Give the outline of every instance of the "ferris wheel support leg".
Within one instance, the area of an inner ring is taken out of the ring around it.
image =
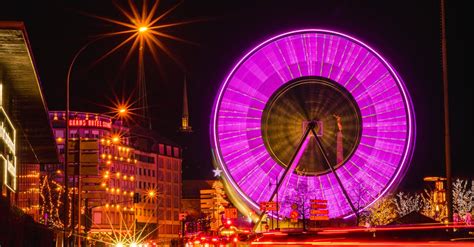
[[[277,183],[276,187],[271,196],[269,201],[273,201],[278,193],[282,184],[285,184],[281,182],[283,182],[287,180],[287,178],[288,174],[292,174],[288,171],[293,171],[297,165],[298,162],[294,162],[300,152],[302,147],[306,140],[310,132],[314,127],[312,124],[308,124],[304,134],[300,140],[298,144],[297,148],[294,153],[281,178],[277,179]],[[255,231],[258,227],[267,211],[263,209],[263,211],[260,215],[258,220],[255,225],[253,230]],[[277,208],[279,208],[278,205]]]
[[[345,197],[356,217],[358,217],[358,213],[349,196],[340,179],[335,170],[331,165],[331,164],[323,147],[321,142],[314,129],[313,127],[311,130],[316,140],[316,142],[320,152],[322,155],[326,164],[334,175]]]

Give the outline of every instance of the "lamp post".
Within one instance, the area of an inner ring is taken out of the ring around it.
[[[68,218],[67,211],[68,199],[67,192],[68,194],[69,181],[67,169],[68,165],[68,156],[69,152],[68,148],[69,138],[69,129],[70,95],[70,82],[72,70],[78,57],[82,54],[85,49],[97,41],[110,36],[104,35],[94,39],[88,42],[81,47],[75,54],[69,66],[67,75],[66,84],[66,112],[65,110],[66,117],[65,146],[64,150],[65,152],[64,167],[65,173],[64,177],[66,194],[65,199],[65,208],[64,212],[66,212],[64,218],[63,246],[67,246],[65,237],[67,220]],[[81,191],[78,191],[78,234],[79,238],[78,245],[79,247],[81,246],[80,237],[80,228],[81,224],[80,220],[81,206]],[[140,34],[145,34],[148,30],[148,26],[140,26],[134,30]],[[128,113],[126,108],[119,109],[119,114],[123,115]],[[78,175],[78,184],[82,183],[80,177],[80,172]],[[71,213],[72,220],[74,219],[74,215],[75,214]],[[74,226],[72,225],[72,230],[74,230]],[[73,173],[73,178],[75,175]]]
[[[158,242],[159,240],[159,220],[158,209],[159,205],[158,196],[162,195],[162,193],[157,191],[153,189],[147,192],[147,196],[150,200],[151,201],[155,201],[155,205],[156,223],[156,228],[157,234],[156,232],[157,240]]]
[[[446,5],[445,0],[440,0],[441,28],[442,62],[442,68],[443,90],[444,114],[444,128],[445,160],[445,166],[447,182],[446,195],[447,197],[448,219],[449,222],[453,222],[453,207],[452,184],[452,173],[451,156],[450,133],[449,108],[448,78],[448,74],[446,34]]]
[[[67,75],[66,84],[66,109],[65,113],[66,115],[65,119],[66,123],[65,140],[65,145],[64,152],[65,150],[64,167],[64,175],[66,196],[65,197],[65,209],[64,213],[68,211],[68,189],[69,185],[68,170],[68,166],[69,146],[68,148],[69,140],[69,134],[70,100],[70,82],[72,70],[78,57],[82,54],[83,51],[93,43],[107,36],[102,36],[88,42],[79,49],[75,54],[69,66]],[[81,247],[80,236],[80,231],[81,221],[80,217],[81,211],[81,191],[78,190],[78,246]],[[65,213],[64,227],[63,238],[63,245],[67,247],[67,242],[65,236],[68,213]],[[74,232],[74,227],[73,223],[74,217],[74,212],[71,212],[72,221],[71,227]],[[81,182],[80,175],[80,162],[79,165],[78,184],[82,183]],[[73,177],[74,179],[75,173],[75,168],[74,170]],[[72,197],[74,199],[74,192]]]

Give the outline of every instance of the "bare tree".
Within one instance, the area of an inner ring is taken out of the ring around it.
[[[302,218],[303,226],[303,230],[306,231],[306,226],[307,222],[306,222],[309,217],[310,213],[310,200],[314,198],[314,191],[309,190],[307,184],[302,183],[298,183],[295,189],[292,189],[285,197],[282,203],[282,207],[290,207],[290,208],[294,205],[296,206],[296,210]]]
[[[352,196],[352,203],[354,207],[357,212],[355,215],[356,217],[356,225],[357,227],[360,223],[361,218],[362,218],[364,213],[360,211],[367,205],[367,197],[369,196],[368,189],[364,184],[365,183],[356,183],[351,186],[351,188],[350,192]]]

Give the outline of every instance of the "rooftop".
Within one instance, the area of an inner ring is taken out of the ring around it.
[[[14,102],[15,106],[11,113],[15,123],[15,128],[20,131],[17,136],[20,143],[21,151],[19,154],[19,159],[21,163],[58,163],[58,155],[48,115],[48,108],[42,92],[41,83],[37,71],[24,24],[21,22],[4,22],[0,21],[0,66],[3,72],[3,79],[9,84],[14,96]]]

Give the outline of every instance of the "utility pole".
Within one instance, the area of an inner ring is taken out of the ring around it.
[[[81,209],[82,209],[81,205],[81,201],[82,197],[81,196],[82,192],[81,179],[81,170],[82,162],[81,158],[82,154],[81,145],[81,138],[78,138],[78,174],[77,178],[78,176],[77,182],[78,180],[78,231],[77,229],[78,235],[78,247],[81,247],[81,213],[82,213]]]
[[[277,217],[276,222],[276,229],[279,230],[279,194],[277,191],[276,198],[276,213]],[[278,174],[276,177],[275,184],[273,184],[270,180],[270,186],[276,185],[274,186],[279,187],[279,183]],[[273,230],[273,217],[271,220],[272,228]]]
[[[447,56],[446,31],[446,5],[445,0],[440,0],[441,18],[441,22],[442,38],[441,42],[442,54],[442,75],[443,81],[444,115],[444,126],[445,136],[444,140],[445,144],[445,163],[447,183],[447,192],[446,190],[448,213],[448,221],[451,222],[453,221],[453,210],[452,185],[451,157],[450,136],[449,111],[448,97],[449,99],[448,86],[448,79]]]

